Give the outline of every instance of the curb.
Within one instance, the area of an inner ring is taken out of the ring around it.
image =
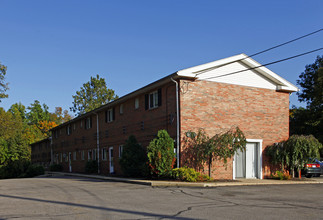
[[[190,187],[197,188],[195,187],[201,188],[214,187],[237,186],[241,186],[264,185],[285,185],[308,184],[323,184],[323,180],[319,181],[311,180],[313,181],[295,181],[273,180],[253,180],[250,182],[246,181],[228,182],[218,182],[196,183],[189,182],[157,181],[152,180],[134,179],[126,178],[112,177],[95,175],[79,174],[75,173],[53,172],[48,172],[42,177],[47,177],[57,175],[79,177],[95,179],[126,183],[143,185],[155,187]]]

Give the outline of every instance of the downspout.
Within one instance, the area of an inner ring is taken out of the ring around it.
[[[97,117],[96,116],[97,120],[97,124],[96,122],[97,126],[97,136],[96,134],[97,138],[97,158],[98,170],[98,174],[100,174],[100,153],[99,138],[99,120],[98,113],[94,113]]]
[[[178,82],[176,81],[172,78],[171,79],[176,85],[176,112],[177,132],[176,142],[177,146],[176,151],[177,168],[179,168],[179,144],[180,146],[179,139],[180,126],[179,123],[179,99],[178,95],[179,91],[178,86]]]

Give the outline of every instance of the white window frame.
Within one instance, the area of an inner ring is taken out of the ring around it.
[[[135,109],[139,109],[139,98],[135,98]]]
[[[111,108],[107,110],[107,122],[112,122],[113,120],[113,108]]]
[[[107,161],[107,151],[108,153],[107,148],[103,148],[102,151],[102,160]]]
[[[119,158],[121,158],[123,150],[123,145],[120,145],[119,148]]]
[[[149,104],[149,109],[153,109],[158,107],[158,90],[155,91],[151,93],[149,93],[149,98],[148,96]]]
[[[86,125],[85,129],[89,129],[92,128],[91,121],[91,117],[87,117],[86,120],[86,124],[84,125]]]
[[[71,132],[72,128],[70,124],[68,125],[67,126],[67,135],[71,135]]]

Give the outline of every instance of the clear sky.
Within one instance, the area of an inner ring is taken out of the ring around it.
[[[261,1],[203,0],[136,0],[119,1],[99,0],[57,0],[53,1],[35,0],[0,0],[0,62],[8,67],[6,78],[10,88],[8,99],[3,99],[0,106],[7,110],[12,104],[19,102],[27,106],[37,100],[48,105],[52,113],[57,106],[67,109],[72,106],[72,97],[81,86],[97,74],[106,79],[108,87],[115,90],[118,95],[122,96],[178,70],[242,53],[249,55],[322,28],[323,24],[323,0],[282,0]],[[319,48],[323,46],[323,30],[319,33],[253,58],[263,64]],[[267,67],[296,85],[296,80],[307,64],[313,63],[318,55],[323,55],[322,51]],[[291,97],[291,105],[301,106],[295,93]]]

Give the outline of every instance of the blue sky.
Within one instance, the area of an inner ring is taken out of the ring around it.
[[[91,1],[71,0],[40,1],[30,0],[0,0],[0,62],[8,67],[6,78],[10,88],[8,99],[3,99],[0,106],[7,110],[12,104],[19,102],[27,106],[37,100],[48,105],[52,113],[57,106],[67,109],[72,106],[72,97],[81,86],[97,74],[106,79],[109,88],[114,89],[118,95],[122,96],[178,70],[242,53],[249,55],[314,31],[323,28],[323,0],[310,0],[234,1],[181,0],[145,1],[135,0],[121,1],[95,0]],[[253,58],[263,64],[322,47],[323,31],[319,33],[285,46]],[[323,51],[322,51],[267,67],[294,84],[307,64],[313,63],[318,55],[322,55]],[[297,101],[297,97],[294,93],[291,97],[291,105],[302,105]]]

